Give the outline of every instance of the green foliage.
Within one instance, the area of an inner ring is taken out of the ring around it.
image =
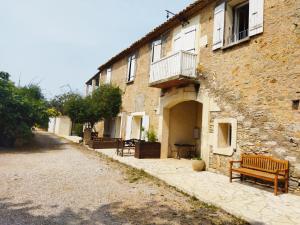
[[[117,116],[120,111],[120,110],[122,103],[121,89],[119,87],[111,86],[113,85],[103,84],[105,85],[101,85],[98,89],[94,91],[91,98],[94,105],[96,109],[97,109],[101,119],[107,119],[112,118]]]
[[[120,111],[120,108],[122,103],[121,90],[117,87],[109,85],[101,85],[98,89],[93,92],[93,94],[88,96],[84,98],[80,95],[75,93],[67,93],[62,95],[56,96],[51,100],[49,105],[54,108],[59,112],[65,115],[69,116],[73,123],[84,124],[89,124],[93,128],[96,123],[104,119],[108,119],[117,116]]]
[[[9,74],[4,72],[0,72],[0,141],[0,145],[10,146],[14,144],[16,139],[28,139],[32,136],[31,129],[33,126],[47,127],[49,118],[48,119],[47,105],[46,101],[42,93],[40,88],[36,85],[31,85],[23,87],[16,87],[13,82],[9,81]]]
[[[146,132],[147,138],[149,142],[156,142],[157,140],[157,136],[153,128],[150,128],[152,129],[148,129],[150,130]]]
[[[196,157],[192,158],[192,160],[202,160],[202,158],[200,157]]]
[[[77,123],[76,123],[73,128],[73,130],[74,134],[80,137],[83,137],[83,124]]]
[[[78,96],[78,94],[72,92],[68,92],[60,95],[57,95],[52,99],[49,101],[49,108],[53,108],[57,111],[62,115],[66,115],[66,112],[64,110],[64,106],[67,101],[72,98],[76,96]]]
[[[69,116],[72,122],[75,123],[81,123],[84,118],[84,117],[86,114],[86,107],[84,98],[81,95],[77,94],[70,94],[63,104],[63,111],[65,115]]]
[[[52,107],[53,108],[48,108],[47,111],[49,117],[51,118],[52,117],[56,117],[61,116],[61,114],[58,110],[57,112],[57,109]]]

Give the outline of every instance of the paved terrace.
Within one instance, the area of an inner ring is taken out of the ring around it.
[[[293,224],[300,225],[300,197],[290,194],[280,194],[277,196],[273,196],[273,189],[263,190],[252,186],[247,183],[241,183],[237,180],[229,184],[229,178],[223,175],[205,171],[203,172],[196,172],[192,170],[191,161],[183,159],[179,160],[175,159],[137,159],[133,157],[123,157],[117,156],[114,149],[98,149],[96,151],[125,164],[134,167],[138,169],[142,169],[148,173],[185,192],[196,197],[200,200],[220,207],[232,214],[240,217],[248,221],[253,224],[280,225]]]

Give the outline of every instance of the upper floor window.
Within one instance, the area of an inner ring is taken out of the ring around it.
[[[134,81],[136,70],[136,55],[134,55],[136,54],[132,55],[129,57],[128,58],[128,66],[127,77],[126,82],[128,83]]]
[[[111,81],[112,71],[110,67],[108,70],[107,68],[106,75],[106,82],[104,83],[109,84],[111,83]]]
[[[152,44],[152,49],[151,62],[155,62],[159,60],[161,57],[162,45],[162,41],[160,40],[156,40],[158,41],[154,41]]]
[[[228,44],[230,44],[241,40],[248,37],[249,31],[249,3],[248,1],[239,5],[238,5],[232,9],[233,24],[232,25],[232,32],[230,36],[229,34]]]
[[[246,38],[263,32],[263,14],[264,0],[234,0],[236,1],[223,2],[216,6],[214,13],[213,45],[213,50],[223,47],[225,45],[230,45],[238,42]]]

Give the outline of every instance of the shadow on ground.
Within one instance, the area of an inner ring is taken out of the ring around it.
[[[12,203],[7,199],[0,199],[0,224],[5,225],[26,224],[37,225],[45,224],[49,225],[58,224],[72,225],[107,224],[140,224],[159,224],[163,225],[176,224],[226,224],[230,225],[239,224],[246,224],[245,222],[225,215],[213,209],[204,207],[199,208],[187,211],[178,211],[171,208],[160,202],[153,201],[146,204],[142,207],[137,208],[129,206],[125,206],[120,202],[116,202],[109,204],[103,205],[95,210],[81,209],[77,212],[75,212],[68,207],[56,215],[42,216],[44,215],[34,215],[30,212],[32,211],[41,209],[41,206],[33,206],[31,202],[26,202],[19,204]]]
[[[54,150],[62,150],[64,145],[70,142],[46,132],[37,131],[39,132],[34,132],[34,136],[30,143],[29,143],[22,147],[10,148],[0,148],[0,154],[3,153],[41,153]]]

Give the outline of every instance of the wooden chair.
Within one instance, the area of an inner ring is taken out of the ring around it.
[[[274,182],[274,195],[277,195],[278,189],[278,182],[284,182],[284,192],[287,193],[288,191],[289,167],[288,160],[280,160],[269,156],[257,155],[243,154],[240,161],[230,161],[230,166],[229,170],[230,178],[230,182],[232,182],[232,179],[239,178],[243,180],[244,176],[254,177],[263,180],[267,181]],[[231,173],[238,173],[242,176],[233,178]],[[234,163],[239,163],[240,167],[236,168],[232,167]]]
[[[134,150],[133,152],[131,151],[136,149],[135,148],[136,142],[140,141],[137,139],[131,139],[129,140],[125,140],[120,143],[119,144],[117,150],[117,155],[119,155],[123,157],[126,150],[127,152],[126,156],[127,155],[132,155],[134,154]]]

